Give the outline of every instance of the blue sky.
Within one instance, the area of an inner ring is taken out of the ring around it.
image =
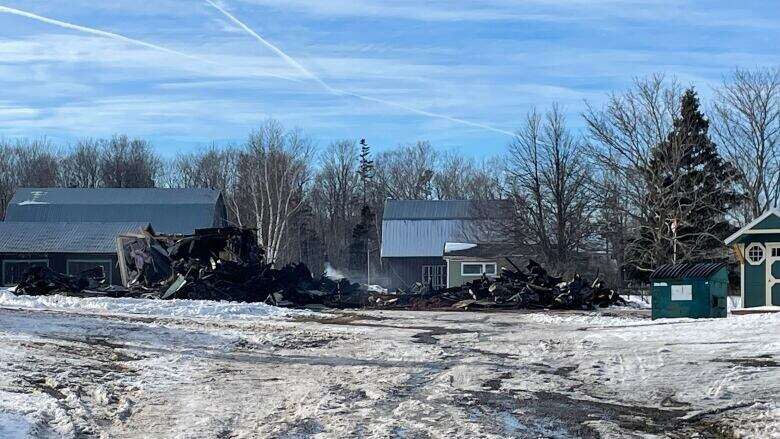
[[[676,76],[683,85],[695,85],[706,98],[712,85],[735,67],[749,68],[780,65],[780,6],[777,1],[687,0],[485,0],[481,1],[363,0],[221,0],[216,3],[297,62],[304,70],[295,67],[204,0],[0,0],[0,137],[44,137],[68,143],[82,136],[102,137],[120,133],[149,138],[166,156],[215,143],[239,143],[266,118],[277,118],[287,126],[303,128],[321,147],[340,138],[367,138],[377,150],[416,140],[429,140],[440,149],[456,149],[476,157],[502,152],[510,138],[500,131],[513,131],[530,107],[544,108],[557,101],[564,106],[575,128],[586,101],[600,105],[609,92],[627,88],[634,77],[660,72]],[[173,51],[169,52],[3,12],[2,6],[73,24],[114,33]],[[353,93],[361,97],[333,93],[333,89]],[[425,116],[408,108],[442,117]]]

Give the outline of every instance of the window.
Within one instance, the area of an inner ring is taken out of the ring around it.
[[[446,265],[437,265],[433,266],[422,266],[422,280],[424,285],[426,286],[430,284],[434,289],[444,288],[446,285]]]
[[[6,260],[2,262],[3,285],[8,286],[17,285],[29,268],[36,266],[49,266],[49,261],[45,259],[37,259],[35,260]]]
[[[497,270],[496,263],[488,263],[478,262],[474,263],[470,262],[464,262],[461,266],[461,276],[480,276],[484,274],[491,276],[496,275]]]
[[[749,245],[746,249],[746,258],[748,262],[752,265],[756,265],[760,264],[764,261],[765,255],[764,247],[758,243],[754,243]]]
[[[67,274],[72,275],[76,275],[81,272],[98,267],[102,267],[105,275],[107,283],[112,284],[112,265],[110,260],[84,260],[70,259],[67,261],[66,268]]]
[[[780,257],[780,247],[772,247],[771,250],[771,256],[774,257]]]

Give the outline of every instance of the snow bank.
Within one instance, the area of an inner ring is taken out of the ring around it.
[[[169,317],[194,317],[223,320],[249,320],[259,318],[282,318],[303,315],[312,315],[310,311],[286,309],[259,303],[242,303],[222,301],[192,300],[165,300],[122,298],[81,298],[58,295],[44,296],[32,296],[16,295],[9,290],[0,291],[0,306],[9,306],[40,309],[75,310],[95,310],[110,313],[142,315]]]

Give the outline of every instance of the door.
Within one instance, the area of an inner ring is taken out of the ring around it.
[[[767,284],[765,305],[780,305],[780,244],[767,244],[766,271]]]

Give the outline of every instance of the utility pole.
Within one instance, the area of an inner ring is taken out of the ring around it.
[[[366,248],[367,276],[367,280],[366,284],[371,286],[370,277],[370,240],[367,236],[366,241]]]
[[[671,221],[671,225],[670,227],[673,234],[673,263],[675,263],[676,265],[677,259],[677,233],[678,223],[677,218],[673,218]]]

